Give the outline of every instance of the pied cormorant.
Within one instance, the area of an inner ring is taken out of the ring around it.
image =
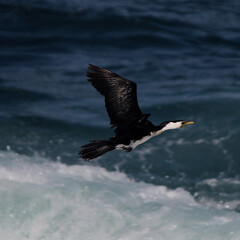
[[[105,105],[110,119],[110,123],[115,129],[115,136],[107,140],[94,140],[87,144],[81,147],[82,148],[79,152],[79,156],[87,160],[91,160],[115,149],[129,152],[139,145],[145,142],[151,138],[158,135],[167,130],[180,128],[187,125],[195,123],[191,121],[176,120],[172,121],[166,121],[156,126],[151,122],[147,120],[150,114],[143,114],[139,107],[137,99],[137,87],[135,83],[125,78],[124,78],[109,70],[99,67],[90,64],[88,68],[90,71],[87,72],[88,80],[97,90],[101,94],[105,97]]]

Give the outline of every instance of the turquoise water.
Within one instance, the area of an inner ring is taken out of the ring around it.
[[[240,125],[240,82],[239,53],[240,45],[239,14],[240,4],[235,0],[218,2],[194,1],[101,1],[6,1],[0,0],[0,191],[0,235],[7,239],[97,239],[161,239],[165,240],[178,239],[190,240],[195,239],[239,239],[240,183]],[[167,132],[141,145],[130,153],[117,151],[111,152],[92,162],[87,162],[77,157],[80,146],[94,139],[103,139],[113,136],[103,99],[87,81],[86,72],[89,63],[108,68],[137,83],[139,105],[144,113],[152,113],[150,120],[156,124],[166,120],[177,119],[195,121],[194,125],[179,130]]]
[[[181,187],[171,191],[164,186],[157,186],[141,182],[136,182],[120,172],[108,172],[104,168],[95,166],[77,165],[70,166],[60,163],[52,162],[47,159],[38,157],[29,157],[11,152],[0,152],[1,159],[0,176],[1,181],[0,192],[1,216],[1,238],[6,239],[97,239],[144,239],[197,239],[201,240],[210,239],[216,240],[225,239],[239,239],[240,232],[239,227],[240,215],[235,212],[226,211],[214,204],[210,207],[197,203],[189,193]]]

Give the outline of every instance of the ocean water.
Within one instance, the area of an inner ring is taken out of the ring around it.
[[[143,0],[118,1],[34,0],[0,0],[0,233],[1,239],[55,239],[95,239],[132,240],[136,239],[153,240],[193,240],[197,239],[240,240],[240,127],[239,123],[240,115],[240,2],[236,0],[225,1]],[[118,151],[111,152],[91,162],[78,159],[77,153],[81,146],[90,140],[108,138],[112,135],[102,96],[87,82],[86,73],[89,63],[107,68],[137,83],[139,105],[144,113],[152,113],[150,120],[156,124],[166,120],[181,119],[195,121],[194,125],[178,130],[166,132],[138,147],[130,153]]]
[[[181,188],[171,190],[164,186],[156,186],[142,182],[136,182],[128,178],[124,173],[114,172],[109,172],[104,168],[97,166],[76,165],[68,166],[59,162],[52,162],[44,158],[36,157],[29,157],[11,152],[0,151],[1,158],[0,177],[1,182],[0,191],[1,215],[1,239],[8,239],[119,239],[124,240],[133,239],[204,239],[233,239],[238,240],[240,233],[239,225],[240,217],[239,213],[226,211],[215,207],[206,207],[196,202],[189,192]]]

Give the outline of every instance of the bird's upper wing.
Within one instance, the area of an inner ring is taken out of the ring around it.
[[[86,75],[89,77],[89,81],[105,98],[105,103],[108,114],[110,118],[110,123],[114,126],[118,126],[125,122],[129,122],[140,119],[145,116],[142,113],[138,105],[136,89],[138,88],[135,83],[118,75],[111,71],[107,70],[103,68],[92,65],[89,65],[89,70]]]

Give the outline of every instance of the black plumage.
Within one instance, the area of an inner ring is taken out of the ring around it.
[[[129,152],[136,147],[136,146],[161,133],[161,131],[170,121],[164,122],[157,126],[155,126],[147,119],[151,114],[143,114],[139,107],[137,99],[137,86],[134,82],[122,77],[111,71],[103,68],[92,65],[89,65],[89,71],[87,72],[88,80],[97,90],[100,93],[105,97],[105,105],[110,119],[110,123],[115,129],[115,136],[107,140],[95,140],[83,146],[79,152],[79,156],[87,160],[91,160],[100,156],[107,152],[115,149],[122,150]],[[181,122],[183,125],[185,121],[172,121],[170,122]]]
[[[119,126],[126,122],[130,122],[141,118],[144,116],[141,111],[138,105],[137,96],[137,87],[135,83],[127,79],[121,77],[115,73],[111,71],[93,65],[89,65],[89,69],[92,70],[87,72],[87,76],[89,77],[89,81],[98,91],[100,93],[105,97],[105,104],[108,114],[110,118],[110,123],[114,126]]]

